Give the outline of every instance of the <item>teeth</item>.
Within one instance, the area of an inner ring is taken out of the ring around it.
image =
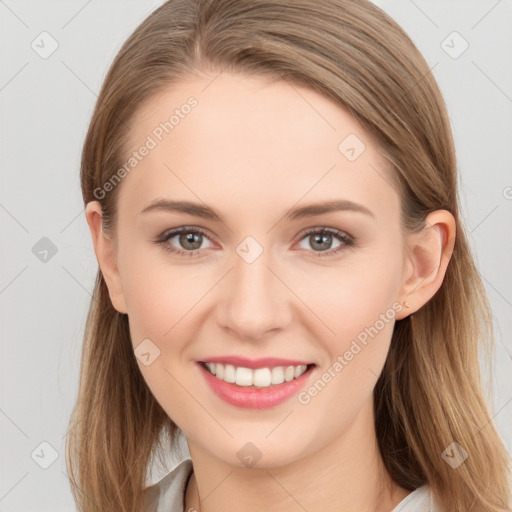
[[[272,369],[271,383],[274,384],[279,384],[283,382],[284,382],[284,367],[276,367]]]
[[[234,383],[239,386],[248,387],[252,386],[257,387],[267,387],[271,385],[275,385],[290,381],[301,376],[307,370],[307,365],[290,366],[286,367],[281,366],[272,368],[261,368],[253,370],[245,367],[236,367],[230,364],[212,363],[204,363],[209,372],[225,382]]]
[[[236,370],[234,366],[229,364],[224,366],[224,376],[223,380],[229,383],[235,383],[236,379]]]

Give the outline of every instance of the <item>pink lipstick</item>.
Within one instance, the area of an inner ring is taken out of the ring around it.
[[[252,360],[236,356],[206,358],[202,361],[195,362],[199,371],[212,391],[224,401],[236,407],[252,409],[264,409],[279,405],[298,393],[305,385],[311,376],[316,365],[305,361],[277,358],[264,358]]]

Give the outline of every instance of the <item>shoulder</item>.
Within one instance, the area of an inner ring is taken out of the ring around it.
[[[159,512],[172,510],[178,512],[183,512],[184,497],[187,483],[193,469],[191,458],[187,458],[180,463],[169,473],[156,483],[144,489],[145,501],[144,512]]]
[[[423,485],[412,492],[401,501],[391,512],[442,512],[436,503],[428,485]]]

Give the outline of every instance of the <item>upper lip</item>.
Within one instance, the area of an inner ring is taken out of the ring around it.
[[[286,367],[290,366],[309,365],[314,363],[304,361],[271,357],[255,359],[249,359],[238,356],[220,356],[216,357],[211,357],[202,359],[201,362],[206,362],[226,364],[230,364],[237,367],[243,367],[253,369],[282,366]]]

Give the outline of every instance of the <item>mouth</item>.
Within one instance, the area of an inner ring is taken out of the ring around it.
[[[257,361],[239,358],[231,357],[229,358],[213,358],[217,361],[196,361],[197,368],[204,381],[213,393],[223,401],[238,408],[251,409],[266,409],[278,406],[291,399],[315,377],[317,364],[279,359],[262,359]],[[225,360],[230,358],[230,362]]]
[[[207,372],[218,380],[244,388],[265,388],[282,385],[282,384],[296,380],[312,370],[316,366],[314,363],[294,365],[281,366],[272,366],[257,368],[251,368],[224,363],[216,362],[199,361],[199,363]]]

